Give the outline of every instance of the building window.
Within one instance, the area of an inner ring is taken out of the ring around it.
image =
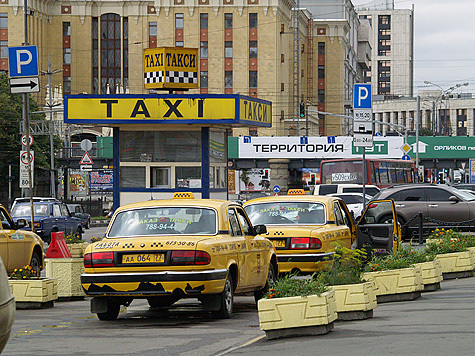
[[[182,41],[175,41],[175,47],[184,47],[184,42]]]
[[[145,188],[145,167],[120,167],[120,187],[125,188],[129,187],[132,188]]]
[[[183,29],[184,27],[184,14],[182,13],[178,13],[176,14],[175,15],[175,29]]]
[[[208,41],[201,41],[200,44],[200,58],[203,59],[208,59]]]
[[[8,58],[8,41],[0,41],[0,58]]]
[[[71,27],[70,22],[63,22],[63,36],[70,36],[71,32]],[[0,24],[1,22],[1,13],[0,15]],[[2,28],[1,25],[0,28]]]
[[[225,58],[232,58],[233,56],[233,42],[231,41],[225,41]]]
[[[63,93],[66,94],[70,94],[71,92],[71,78],[70,76],[64,77],[63,75]]]
[[[285,89],[285,87],[284,83],[281,83],[281,91],[282,93]]]
[[[233,26],[233,14],[231,13],[225,13],[225,22],[224,24],[226,29],[231,29]]]
[[[379,25],[390,25],[390,15],[380,15],[378,16],[379,20]]]
[[[281,54],[281,63],[284,63],[285,62],[285,58],[284,54]]]
[[[207,88],[208,88],[208,71],[201,71],[200,74],[200,88],[204,89]]]
[[[162,188],[170,188],[170,167],[151,167],[151,187]]]
[[[93,94],[105,94],[108,89],[111,94],[115,93],[115,89],[121,84],[127,85],[128,71],[128,22],[126,16],[121,20],[120,15],[110,13],[100,16],[100,25],[97,17],[92,18],[93,58]],[[99,50],[101,54],[99,64]],[[123,67],[124,71],[120,72]],[[123,33],[120,29],[123,28]]]
[[[323,65],[319,65],[318,68],[318,78],[320,79],[324,79],[325,77],[325,66]]]
[[[250,13],[249,16],[249,28],[257,28],[258,24],[258,17],[257,13]]]
[[[249,74],[249,87],[252,88],[257,88],[257,71],[250,71]]]
[[[325,55],[325,42],[318,42],[318,55]]]
[[[8,29],[8,13],[0,13],[0,29]]]
[[[249,58],[257,58],[257,41],[249,41]]]
[[[200,29],[208,29],[208,14],[206,13],[201,13],[200,16]]]
[[[157,22],[149,22],[149,37],[156,36],[157,36]]]
[[[225,71],[225,88],[232,88],[233,86],[233,72],[231,71]]]
[[[325,103],[325,90],[323,89],[319,89],[318,92],[318,103],[321,104]]]
[[[70,65],[71,63],[71,48],[63,48],[63,64]]]
[[[124,16],[123,21],[123,38],[122,43],[123,49],[123,72],[122,77],[123,75],[122,81],[123,87],[123,89],[125,93],[125,88],[127,88],[129,84],[128,79],[128,18]]]

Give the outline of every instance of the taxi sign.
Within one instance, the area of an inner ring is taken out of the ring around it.
[[[287,195],[305,195],[305,191],[302,189],[290,189],[289,191],[288,189]]]
[[[198,48],[170,47],[161,47],[159,48],[151,48],[145,49],[143,53],[144,73],[144,85],[145,89],[167,89],[171,88],[182,89],[193,89],[198,88]]]
[[[191,192],[175,192],[173,196],[173,199],[194,199],[194,194]]]

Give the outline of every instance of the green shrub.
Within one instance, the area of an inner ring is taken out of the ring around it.
[[[276,298],[290,297],[301,296],[303,297],[311,295],[320,295],[325,292],[328,291],[328,287],[320,282],[314,275],[308,278],[298,277],[294,274],[288,274],[278,279],[275,283],[269,290],[265,297],[269,299]]]

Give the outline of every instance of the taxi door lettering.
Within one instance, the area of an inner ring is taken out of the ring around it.
[[[150,117],[149,111],[148,110],[143,100],[137,100],[137,101],[130,117],[132,118],[138,116],[136,115],[141,114],[145,116],[146,117]]]

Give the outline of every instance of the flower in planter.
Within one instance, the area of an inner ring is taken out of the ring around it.
[[[296,275],[292,274],[288,274],[278,279],[275,283],[269,290],[265,297],[266,299],[279,298],[301,296],[303,297],[311,295],[320,295],[325,292],[329,290],[327,286],[323,284],[313,275],[308,278],[297,277]]]
[[[475,241],[473,236],[464,235],[459,232],[455,231],[451,229],[446,230],[444,229],[435,229],[428,238],[435,240],[427,244],[426,251],[432,254],[441,254],[457,252],[468,251],[467,247],[475,246]]]
[[[101,237],[93,237],[95,236],[91,237],[90,242],[93,243],[103,240],[102,239]]]
[[[342,244],[337,244],[333,251],[335,252],[334,257],[333,268],[328,271],[319,272],[317,279],[323,284],[328,285],[342,285],[363,283],[364,281],[361,276],[361,274],[366,258],[366,251],[362,250],[352,250],[341,245]]]
[[[35,277],[37,277],[37,272],[29,265],[19,269],[14,269],[12,273],[10,274],[9,278],[14,280],[31,279]]]
[[[84,243],[85,241],[80,237],[75,234],[70,234],[65,237],[65,240],[67,244],[75,244]]]
[[[411,264],[421,263],[434,261],[437,255],[433,251],[429,251],[425,248],[417,249],[413,249],[411,245],[401,245],[398,249],[397,254],[411,262]]]
[[[365,266],[363,270],[365,272],[371,272],[389,270],[407,268],[412,267],[413,263],[404,253],[400,253],[399,249],[393,251],[387,255],[374,255],[371,259]]]

